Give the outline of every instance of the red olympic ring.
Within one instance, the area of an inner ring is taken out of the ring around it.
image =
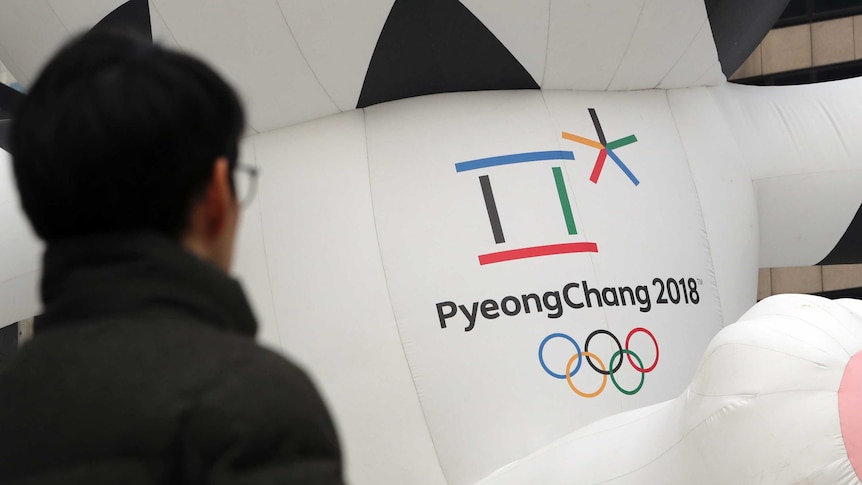
[[[655,348],[655,360],[653,364],[647,368],[642,368],[635,364],[630,353],[626,356],[634,369],[640,372],[645,373],[651,372],[657,365],[659,358],[659,347],[655,336],[648,330],[639,326],[630,331],[625,341],[625,349],[628,350],[631,337],[637,332],[641,332],[645,333],[653,340]]]

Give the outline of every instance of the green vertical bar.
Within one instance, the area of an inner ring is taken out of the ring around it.
[[[565,183],[560,167],[553,167],[553,171],[559,197],[563,213],[565,218],[569,235],[577,235],[577,230],[575,224]]]

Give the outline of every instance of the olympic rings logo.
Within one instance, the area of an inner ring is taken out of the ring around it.
[[[562,333],[555,333],[547,336],[541,343],[538,350],[539,362],[546,373],[557,379],[565,379],[572,391],[584,398],[594,398],[603,392],[607,384],[608,376],[615,387],[624,394],[633,395],[640,391],[644,383],[645,374],[654,370],[659,360],[659,347],[655,336],[647,329],[639,327],[630,331],[625,340],[625,348],[614,334],[607,330],[600,329],[593,332],[587,337],[582,351],[578,343],[570,336]],[[574,346],[575,352],[566,364],[565,373],[561,374],[552,371],[544,361],[544,348],[549,341],[558,338],[566,340]],[[637,333],[644,333],[651,338],[655,347],[655,360],[650,366],[645,368],[639,356],[629,348],[631,337]],[[581,368],[584,359],[592,369],[603,376],[602,384],[593,392],[583,392],[575,386],[572,379]],[[602,334],[607,335],[612,338],[618,349],[611,357],[607,367],[598,355],[589,351],[590,343],[594,337]],[[641,373],[640,383],[633,389],[629,390],[621,387],[614,376],[622,367],[624,353],[633,369]]]

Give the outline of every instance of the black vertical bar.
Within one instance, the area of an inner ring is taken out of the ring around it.
[[[10,87],[0,83],[0,120],[12,118],[24,99],[25,95]]]
[[[479,177],[481,187],[492,230],[496,244],[504,243],[505,241],[501,224],[497,208],[493,194],[489,178],[486,174]]]
[[[11,120],[0,119],[0,149],[9,152],[10,150],[8,140],[8,135],[9,129],[11,125]]]
[[[8,362],[16,352],[18,348],[18,325],[17,323],[9,325],[0,329],[0,366]]]
[[[597,116],[595,109],[589,108],[589,112],[595,127],[601,145],[606,147],[607,144],[605,136]]]

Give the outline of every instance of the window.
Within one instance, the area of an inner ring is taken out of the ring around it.
[[[821,66],[792,71],[776,73],[772,74],[739,79],[732,81],[740,84],[766,86],[787,85],[794,85],[830,81],[862,76],[862,60],[857,60],[843,63]]]
[[[862,0],[790,0],[775,26],[777,28],[814,22],[862,14]]]

